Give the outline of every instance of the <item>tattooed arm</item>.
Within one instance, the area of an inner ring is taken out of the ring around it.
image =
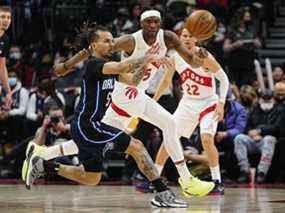
[[[179,39],[177,35],[171,31],[165,30],[164,33],[164,37],[166,45],[168,49],[175,49],[182,58],[189,64],[196,67],[202,66],[204,62],[204,58],[208,57],[207,56],[207,52],[205,49],[201,48],[195,53],[190,52],[182,43]]]

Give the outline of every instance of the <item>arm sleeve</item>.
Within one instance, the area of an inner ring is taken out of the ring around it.
[[[20,115],[25,115],[27,107],[29,95],[27,90],[25,88],[21,88],[20,95],[20,99],[19,108],[13,109],[9,112],[10,117],[11,116]]]
[[[215,78],[219,80],[218,81],[220,82],[219,90],[220,92],[220,101],[223,103],[225,103],[226,98],[229,87],[229,80],[226,74],[223,69],[222,69],[218,70],[218,71],[214,73]]]
[[[36,95],[34,94],[32,94],[28,102],[27,112],[26,115],[27,119],[34,121],[36,121],[38,116],[37,117],[36,110]]]

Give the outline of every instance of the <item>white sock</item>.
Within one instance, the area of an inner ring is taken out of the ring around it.
[[[211,174],[212,178],[212,180],[219,180],[217,181],[221,182],[221,179],[220,168],[218,164],[216,167],[210,167]]]
[[[158,171],[159,176],[161,176],[162,171],[164,167],[158,164],[155,164],[155,166]]]
[[[49,160],[57,157],[71,155],[78,154],[78,148],[76,144],[75,144],[73,140],[70,140],[61,144],[52,146],[45,149],[40,153],[40,156],[46,160]]]
[[[192,178],[193,177],[187,167],[186,162],[182,162],[184,163],[176,164],[175,165],[180,176],[180,177],[184,183],[187,182],[189,182],[190,178]]]

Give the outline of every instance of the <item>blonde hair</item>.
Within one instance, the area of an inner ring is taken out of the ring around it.
[[[241,86],[240,90],[240,94],[243,95],[249,95],[253,97],[253,98],[257,98],[258,96],[254,88],[255,87],[253,87],[249,85],[245,85]]]

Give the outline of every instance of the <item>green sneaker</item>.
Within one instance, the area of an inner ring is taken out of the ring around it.
[[[193,177],[186,183],[183,182],[181,178],[179,178],[179,181],[178,181],[182,189],[183,194],[187,197],[196,196],[204,196],[208,194],[215,186],[216,185],[212,182],[203,181],[195,177]]]

